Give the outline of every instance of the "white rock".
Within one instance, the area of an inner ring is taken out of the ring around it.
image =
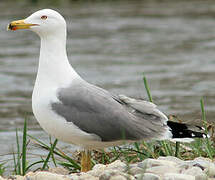
[[[165,156],[161,156],[157,159],[159,160],[163,160],[175,162],[175,163],[180,164],[184,162],[184,161],[176,157],[172,156],[168,156],[164,157]]]
[[[175,166],[181,170],[178,172],[183,173],[183,171],[189,170],[187,169],[194,167],[192,165],[184,164],[178,164],[180,165]]]
[[[206,167],[204,171],[205,173],[206,174],[210,177],[215,177],[215,167],[214,163],[211,163],[207,166],[209,167]]]
[[[206,174],[210,177],[215,177],[215,166],[210,166],[204,170],[205,174]]]
[[[12,179],[19,180],[25,180],[27,179],[23,176],[17,175],[15,176],[10,177],[7,179],[12,180]],[[1,179],[0,177],[0,180],[7,180],[3,178]]]
[[[121,175],[116,175],[111,177],[110,176],[110,180],[126,180],[128,179]]]
[[[163,179],[164,180],[195,180],[195,177],[190,175],[183,174],[171,173],[165,173]]]
[[[148,168],[158,166],[168,166],[166,165],[173,167],[177,166],[177,163],[176,163],[172,161],[163,160],[153,159],[147,159],[142,162],[138,163],[138,167],[142,168],[145,169],[143,168]]]
[[[100,164],[96,164],[91,171],[88,171],[87,173],[93,176],[98,177],[105,171],[106,167],[106,165]]]
[[[182,174],[186,174],[190,175],[195,176],[195,180],[207,180],[207,175],[203,172],[201,168],[197,167],[192,167],[190,168],[183,171],[182,170]]]
[[[120,173],[116,170],[106,170],[99,176],[99,180],[109,180],[111,176],[114,176],[119,174]]]
[[[75,174],[72,174],[68,176],[70,179],[75,180],[80,180],[80,176],[79,176]]]
[[[173,166],[154,166],[156,167],[152,167],[145,170],[147,171],[144,172],[149,173],[160,175],[161,175],[165,173],[179,173],[180,170],[177,168]]]
[[[117,160],[112,163],[108,165],[107,165],[106,169],[111,169],[118,170],[122,172],[126,172],[124,171],[128,170],[129,167],[127,167],[129,166],[119,160]]]
[[[64,175],[68,175],[69,174],[69,170],[66,169],[62,167],[57,167],[53,168],[49,168],[48,172],[59,174]]]
[[[102,164],[97,164],[91,169],[94,170],[101,169],[105,169],[106,167],[106,165]]]
[[[137,174],[134,176],[136,179],[137,180],[161,180],[160,176],[150,173],[143,173],[145,174],[140,173],[142,174]]]
[[[208,180],[208,176],[206,174],[202,173],[200,174],[199,174],[195,176],[195,180]]]
[[[110,180],[111,177],[118,176],[119,175],[125,177],[127,179],[131,180],[135,180],[135,178],[131,175],[121,172],[117,170],[115,170],[109,169],[111,170],[106,170],[99,176],[99,180]]]
[[[210,159],[206,158],[198,157],[191,161],[187,161],[184,163],[191,164],[196,167],[201,167],[199,168],[204,169],[204,173],[208,175],[210,177],[214,177],[215,175],[215,165]]]
[[[78,180],[99,180],[99,178],[97,177],[91,176],[93,175],[88,174],[84,173],[86,174],[81,175]],[[73,180],[73,179],[72,178],[72,180]]]
[[[196,159],[188,161],[184,161],[184,164],[186,164],[202,168],[203,169],[204,169],[210,166],[210,164],[211,164],[215,165],[211,162],[211,160],[206,158],[198,157],[199,158],[194,158]]]
[[[198,167],[192,167],[190,168],[183,171],[182,170],[182,174],[186,174],[195,176],[202,173],[202,169]]]
[[[127,173],[132,175],[139,174],[144,174],[145,170],[145,169],[138,167],[133,167],[129,169]]]
[[[33,173],[29,175],[24,176],[27,178],[25,179],[32,180],[69,180],[71,179],[67,176],[57,174],[48,172],[44,172],[40,171],[40,172]]]
[[[136,163],[132,164],[129,164],[129,168],[137,167],[138,164]]]

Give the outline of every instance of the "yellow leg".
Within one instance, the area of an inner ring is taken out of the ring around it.
[[[81,172],[86,172],[90,170],[91,170],[91,151],[87,150],[86,150],[82,152],[81,153]]]

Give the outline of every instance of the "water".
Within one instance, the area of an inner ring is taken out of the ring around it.
[[[100,86],[114,93],[125,94],[130,96],[147,98],[142,79],[142,72],[146,74],[154,101],[165,114],[174,114],[185,121],[198,122],[201,117],[200,104],[200,97],[205,97],[206,110],[208,120],[213,121],[215,110],[215,51],[215,23],[214,19],[215,13],[215,4],[213,0],[183,1],[133,1],[100,1],[96,2],[72,1],[33,1],[29,3],[22,1],[0,2],[0,126],[0,155],[8,151],[14,142],[15,128],[23,128],[23,118],[28,117],[28,126],[32,133],[43,140],[47,140],[47,135],[40,137],[42,132],[40,128],[32,114],[31,105],[31,95],[38,65],[39,39],[34,33],[27,31],[6,32],[6,26],[12,20],[24,18],[36,10],[49,7],[56,9],[64,15],[68,24],[68,36],[67,49],[70,62],[83,78],[92,83]]]

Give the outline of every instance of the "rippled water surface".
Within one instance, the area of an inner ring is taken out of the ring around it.
[[[31,95],[37,71],[40,41],[36,35],[29,31],[22,31],[10,32],[6,31],[7,24],[12,20],[23,18],[40,9],[50,7],[56,9],[65,16],[68,26],[68,36],[67,47],[69,59],[73,66],[83,78],[112,92],[138,97],[147,97],[142,80],[142,72],[146,74],[154,101],[166,114],[175,114],[185,121],[198,121],[201,117],[199,98],[204,97],[207,111],[207,118],[213,122],[215,111],[215,2],[206,0],[198,1],[142,1],[97,1],[93,2],[75,1],[43,1],[28,3],[21,1],[0,1],[0,131],[4,131],[0,134],[0,146],[7,153],[8,143],[13,141],[15,128],[22,128],[24,118],[28,117],[29,129],[37,131],[36,136],[40,136],[41,129],[32,114],[31,105]],[[46,139],[46,135],[41,139]]]

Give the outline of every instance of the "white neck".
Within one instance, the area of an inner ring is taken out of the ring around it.
[[[80,77],[75,71],[69,63],[67,56],[66,49],[66,33],[59,33],[59,32],[54,35],[49,35],[41,36],[41,41],[40,54],[38,71],[35,86],[41,86],[62,87],[71,84],[72,80],[73,80]]]

